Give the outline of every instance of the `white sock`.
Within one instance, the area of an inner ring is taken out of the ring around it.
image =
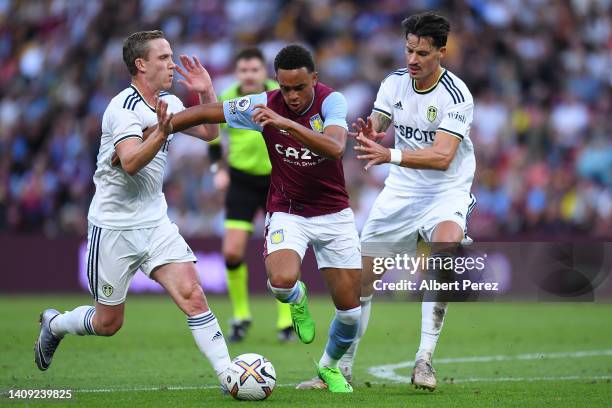
[[[292,288],[279,288],[272,286],[268,279],[267,284],[269,289],[274,296],[282,303],[297,304],[301,302],[305,294],[300,281],[297,281]]]
[[[72,310],[58,315],[51,320],[50,325],[52,334],[57,337],[61,337],[68,333],[80,335],[96,335],[93,325],[93,318],[95,314],[95,306],[80,306]]]
[[[218,377],[225,371],[231,362],[226,343],[217,320],[211,310],[198,315],[188,317],[188,324],[191,330],[196,343],[201,352],[205,355],[213,367]]]
[[[422,302],[421,336],[420,344],[416,356],[416,360],[423,359],[431,361],[433,355],[441,332],[444,321],[444,319],[448,306],[448,302]]]
[[[351,346],[349,348],[339,361],[339,365],[345,372],[352,373],[352,369],[360,341],[367,329],[371,312],[371,303],[373,295],[360,298],[361,308],[361,313],[359,326],[357,335]]]
[[[324,352],[319,362],[319,366],[333,368],[338,367],[338,360],[332,358],[324,349]]]

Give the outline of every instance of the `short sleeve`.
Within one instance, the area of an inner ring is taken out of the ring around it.
[[[223,109],[226,122],[228,127],[251,130],[262,131],[262,127],[253,121],[252,117],[254,106],[258,104],[262,104],[267,105],[267,96],[266,91],[262,93],[244,96],[239,98],[230,99],[223,102]]]
[[[186,109],[181,99],[174,95],[170,95],[166,98],[163,98],[168,102],[170,110],[169,111],[173,113],[177,113],[182,111]]]
[[[321,112],[324,119],[323,128],[332,125],[340,126],[347,130],[349,129],[346,122],[347,110],[347,103],[345,98],[340,92],[331,92],[324,100],[321,107]]]
[[[448,133],[462,140],[466,137],[470,128],[473,117],[473,101],[470,99],[463,102],[456,104],[451,103],[445,111],[441,122],[437,130]]]
[[[390,76],[382,82],[377,95],[376,99],[374,103],[373,111],[381,114],[391,119],[392,119],[393,106],[392,99],[393,84],[394,80],[393,76]]]
[[[112,136],[113,144],[114,146],[123,141],[130,138],[142,138],[143,132],[142,133],[143,122],[135,111],[123,108],[119,108],[110,112],[112,113],[109,118],[109,129]]]

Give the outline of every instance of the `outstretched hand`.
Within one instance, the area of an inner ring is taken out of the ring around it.
[[[171,121],[173,113],[167,113],[168,104],[164,101],[162,99],[158,98],[156,106],[156,112],[158,120],[158,128],[166,137],[173,132],[173,127]]]
[[[352,123],[352,127],[357,131],[355,132],[350,132],[348,136],[355,137],[361,135],[372,141],[376,142],[380,142],[384,138],[386,134],[385,132],[377,132],[374,130],[372,121],[370,117],[367,117],[367,121],[365,121],[361,118],[357,119],[356,123]]]
[[[364,154],[357,155],[357,159],[368,161],[363,169],[367,170],[374,165],[391,162],[391,153],[389,149],[364,136],[361,132],[356,138],[358,144],[353,149]]]
[[[200,62],[196,56],[193,56],[191,60],[187,55],[180,55],[179,59],[184,68],[182,68],[178,65],[176,65],[176,71],[185,79],[180,79],[176,82],[185,86],[188,91],[202,93],[213,87],[210,75]]]

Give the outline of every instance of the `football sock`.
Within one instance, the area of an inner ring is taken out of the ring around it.
[[[340,366],[349,368],[349,372],[351,370],[356,356],[359,343],[366,331],[368,326],[371,310],[372,295],[360,298],[361,308],[361,315],[357,334],[351,345],[340,360],[339,364]]]
[[[442,329],[448,305],[448,302],[441,301],[440,294],[436,291],[425,291],[422,304],[421,329],[421,335],[420,344],[416,356],[416,360],[423,359],[431,362]],[[454,281],[455,277],[453,270],[445,266],[445,259],[454,257],[456,248],[443,244],[441,248],[432,248],[430,256],[434,261],[431,268],[429,266],[426,272],[435,279],[442,282],[450,282]]]
[[[214,314],[209,309],[209,311],[193,316],[187,318],[189,327],[191,330],[197,346],[210,362],[218,376],[224,372],[231,362],[226,343],[218,322]]]
[[[279,288],[272,286],[268,279],[268,288],[272,293],[279,301],[283,303],[287,303],[296,304],[301,302],[305,294],[305,293],[298,280],[292,288]]]
[[[338,367],[339,361],[353,342],[358,331],[361,312],[361,305],[355,308],[347,310],[336,310],[336,316],[332,321],[330,327],[328,340],[323,355],[320,360],[319,365],[325,367],[333,368]]]
[[[278,310],[277,327],[278,330],[284,329],[293,325],[292,320],[290,308],[288,304],[277,301]]]
[[[421,336],[419,348],[416,355],[416,360],[423,359],[431,361],[439,337],[441,332],[448,306],[448,302],[422,302]]]
[[[251,315],[249,305],[248,282],[248,269],[246,263],[242,262],[240,264],[234,265],[226,263],[228,288],[229,297],[233,308],[233,317],[237,320],[251,320]]]
[[[80,306],[72,310],[58,315],[51,320],[50,325],[52,334],[57,337],[61,337],[69,333],[79,335],[96,335],[93,325],[93,317],[95,314],[95,306]]]

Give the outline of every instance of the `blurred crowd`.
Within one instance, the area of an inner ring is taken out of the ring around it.
[[[450,18],[452,26],[445,66],[462,78],[471,90],[476,102],[471,134],[477,153],[477,171],[473,191],[479,201],[470,223],[470,236],[508,239],[518,235],[611,237],[612,225],[612,51],[612,9],[611,0],[467,0],[459,1],[421,0],[342,1],[322,0],[283,1],[279,0],[130,0],[102,1],[50,0],[38,1],[0,0],[0,232],[41,232],[51,237],[67,234],[85,235],[87,209],[93,193],[92,175],[99,146],[101,116],[111,97],[129,84],[129,75],[122,60],[122,40],[133,31],[162,28],[176,54],[198,55],[212,76],[218,94],[232,82],[232,56],[244,46],[258,45],[271,63],[276,52],[288,43],[302,43],[313,51],[321,80],[343,92],[349,102],[349,120],[368,115],[381,80],[394,69],[404,66],[402,19],[415,12],[432,9]],[[182,135],[173,141],[165,188],[170,214],[185,236],[221,235],[223,231],[223,194],[214,189],[204,143]],[[344,162],[350,196],[360,227],[387,174],[385,165],[365,173],[349,147]],[[172,91],[189,104],[198,103],[177,84]]]

